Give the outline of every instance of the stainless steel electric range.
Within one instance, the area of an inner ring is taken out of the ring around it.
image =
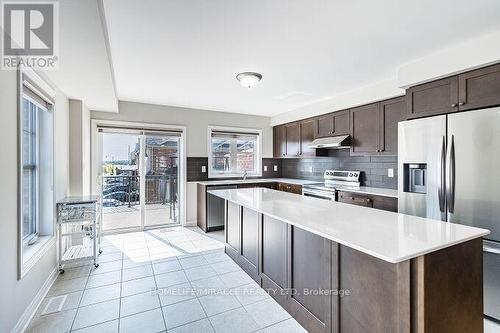
[[[327,170],[324,171],[324,183],[304,185],[302,191],[303,195],[334,201],[336,200],[336,191],[339,190],[359,189],[360,185],[359,179],[360,175],[360,171]]]

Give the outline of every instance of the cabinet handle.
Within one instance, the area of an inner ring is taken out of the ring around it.
[[[462,106],[466,104],[464,101],[462,101],[457,104],[460,106]]]
[[[455,103],[451,104],[451,106],[452,108],[457,107],[458,104],[456,103]]]

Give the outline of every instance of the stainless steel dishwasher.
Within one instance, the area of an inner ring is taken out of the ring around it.
[[[207,232],[224,229],[224,204],[225,200],[209,193],[207,193]],[[216,190],[231,189],[235,189],[238,187],[235,185],[225,185],[223,186],[211,186],[206,189],[209,190]]]

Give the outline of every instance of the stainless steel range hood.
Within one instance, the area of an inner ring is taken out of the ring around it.
[[[314,149],[325,148],[332,149],[349,148],[350,146],[350,139],[349,135],[343,135],[339,136],[329,137],[324,138],[320,138],[313,141],[307,146],[310,148]]]

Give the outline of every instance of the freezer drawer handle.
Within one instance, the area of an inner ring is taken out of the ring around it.
[[[500,254],[500,248],[498,247],[494,247],[489,245],[483,244],[483,251],[486,252],[496,254]]]

